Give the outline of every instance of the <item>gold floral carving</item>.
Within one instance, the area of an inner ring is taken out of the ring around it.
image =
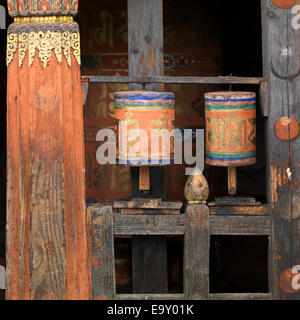
[[[18,38],[19,38],[18,34],[9,34],[7,38],[7,65],[8,65],[12,62],[14,55],[17,50],[18,44]]]
[[[38,51],[38,56],[43,65],[44,70],[46,68],[49,61],[51,60],[52,53],[53,51],[58,62],[62,63],[62,54],[66,58],[68,65],[71,66],[71,55],[73,54],[78,64],[81,65],[80,56],[80,37],[79,33],[66,31],[63,32],[46,30],[48,31],[30,32],[25,32],[18,34],[14,33],[8,34],[7,55],[7,66],[11,63],[17,50],[19,50],[18,60],[19,58],[19,67],[22,67],[26,55],[28,52],[28,60],[29,66],[32,66],[35,57]]]

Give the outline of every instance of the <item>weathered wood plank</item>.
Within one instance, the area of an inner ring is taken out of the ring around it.
[[[163,216],[155,215],[124,215],[114,214],[114,232],[116,236],[123,235],[183,235],[185,230],[185,215],[161,215]]]
[[[263,216],[231,216],[211,215],[210,218],[211,234],[216,235],[270,235],[270,221],[269,217]]]
[[[264,81],[264,78],[260,77],[234,77],[230,76],[226,77],[186,77],[180,76],[176,77],[168,76],[132,76],[128,77],[124,76],[83,76],[82,79],[88,79],[92,83],[138,83],[142,84],[153,83],[158,84],[162,83],[177,84],[252,84],[257,85]]]
[[[142,198],[138,198],[134,199],[134,198],[129,201],[115,201],[114,204],[114,208],[137,209],[181,209],[183,203],[175,201],[169,202],[163,201],[160,199]]]
[[[291,175],[289,176],[288,170],[286,173],[291,186],[291,231],[291,244],[292,248],[291,257],[291,267],[298,266],[300,265],[300,139],[299,135],[294,139],[291,137],[293,133],[290,125],[289,135],[290,133],[290,171]],[[291,52],[291,56],[288,56],[288,73],[290,79],[286,80],[288,91],[288,107],[289,117],[295,119],[298,126],[300,123],[300,46],[300,29],[297,30],[292,27],[292,19],[296,16],[289,11],[290,15],[289,16],[288,41],[287,46]],[[298,285],[298,288],[293,288],[293,294],[291,299],[296,300],[300,300],[300,289]],[[300,3],[298,0],[297,2],[298,6]],[[291,76],[294,74],[298,76]],[[292,276],[296,276],[294,273]]]
[[[231,195],[236,195],[237,189],[237,171],[236,167],[229,167],[227,168],[228,172],[228,194]]]
[[[164,72],[163,31],[163,4],[162,0],[127,0],[128,12],[128,69],[129,77],[142,76],[163,76]],[[157,238],[153,242],[143,240],[145,238],[133,237],[132,242],[133,262],[135,266],[133,273],[133,287],[136,291],[133,293],[167,293],[167,241],[165,237]],[[137,172],[137,168],[132,168],[132,193],[134,197],[154,197],[165,198],[165,169],[160,167],[150,167],[150,190],[142,192],[138,190],[139,180]],[[137,83],[130,83],[129,88],[132,90],[144,89],[150,91],[163,91],[165,85],[158,83],[154,83],[143,86]],[[159,263],[151,263],[151,261],[159,261]],[[149,263],[144,263],[144,261],[149,261]],[[148,260],[150,256],[152,260]]]
[[[272,298],[271,294],[269,293],[218,293],[216,294],[210,294],[210,300],[271,300]]]
[[[166,257],[167,245],[166,239],[156,235],[146,236],[139,236],[136,245],[132,245],[132,271],[134,276],[133,287],[133,293],[136,294],[141,292],[150,294],[163,293],[167,291],[168,285],[167,276],[161,273],[160,266],[164,266]],[[133,236],[131,241],[135,241],[136,236]],[[146,270],[147,274],[145,275],[142,270]],[[141,232],[140,234],[146,234]],[[153,234],[157,234],[155,231]]]
[[[92,300],[113,300],[115,297],[115,272],[114,249],[114,241],[113,218],[112,207],[110,206],[92,205],[87,208],[87,214],[89,218],[90,226],[90,239],[91,261],[92,291]]]
[[[270,215],[270,210],[271,206],[269,205],[260,205],[258,206],[209,206],[210,214],[211,215],[246,215],[244,216],[252,215],[261,216],[259,215],[268,216]]]
[[[120,209],[120,213],[123,215],[178,215],[180,214],[180,210],[176,209]]]
[[[139,190],[143,191],[147,191],[150,190],[150,176],[149,167],[147,166],[141,166],[139,169]]]
[[[186,231],[184,241],[184,291],[186,299],[204,300],[209,299],[209,261],[210,239],[210,226],[209,211],[207,205],[188,205],[186,212]]]
[[[272,277],[270,284],[274,299],[300,299],[300,291],[292,288],[292,281],[291,268],[295,265],[300,263],[299,231],[298,226],[300,219],[299,209],[300,205],[300,191],[299,184],[300,174],[299,137],[292,139],[290,126],[287,139],[283,140],[276,136],[275,125],[281,118],[285,117],[287,123],[292,118],[299,122],[300,118],[299,107],[300,98],[299,77],[299,65],[300,61],[299,54],[299,43],[300,31],[293,28],[292,23],[294,16],[291,10],[282,9],[277,7],[268,0],[262,0],[262,11],[264,70],[264,75],[266,79],[269,92],[268,101],[267,141],[266,146],[267,162],[268,202],[274,204],[274,210],[272,216],[272,231],[271,244],[272,252],[270,273]]]
[[[19,67],[17,59],[14,59],[8,68],[7,138],[7,242],[7,284],[6,299],[91,299],[89,257],[86,225],[85,202],[84,146],[82,105],[83,99],[79,66],[73,57],[71,68],[65,59],[59,64],[55,58],[50,60],[45,70],[37,58],[30,67],[26,63]]]
[[[163,7],[162,0],[154,0],[150,1],[144,0],[128,0],[128,55],[129,77],[133,77],[137,76],[142,77],[152,77],[163,76],[164,70],[163,39]],[[159,83],[146,85],[146,90],[153,91],[163,91],[163,85]],[[139,89],[143,87],[139,84],[130,83],[130,89]]]
[[[117,295],[116,298],[118,300],[184,300],[185,298],[184,294],[119,294],[121,295]]]

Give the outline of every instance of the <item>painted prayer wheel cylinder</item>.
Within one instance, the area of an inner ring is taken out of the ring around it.
[[[206,163],[213,166],[246,166],[256,163],[256,94],[251,92],[212,92],[205,94],[205,107],[206,129],[206,143],[205,147]]]
[[[115,116],[116,123],[115,128],[117,136],[117,163],[138,166],[148,165],[153,166],[171,164],[174,162],[174,139],[171,134],[174,128],[175,116],[175,98],[173,93],[165,92],[135,91],[124,91],[122,92],[116,92],[114,96]],[[156,144],[152,141],[158,141]],[[165,138],[158,138],[162,136]]]

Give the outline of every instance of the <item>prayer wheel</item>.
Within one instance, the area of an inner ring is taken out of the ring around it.
[[[117,163],[134,166],[156,166],[170,164],[174,162],[174,139],[171,134],[174,128],[175,114],[175,98],[173,93],[165,92],[135,91],[125,91],[114,93],[114,102],[115,110],[114,114],[116,123],[115,128],[117,136]]]
[[[205,149],[206,163],[212,166],[228,167],[228,192],[230,196],[236,195],[236,189],[237,182],[236,167],[252,165],[256,162],[256,94],[251,92],[211,92],[205,94],[205,104],[206,138]]]
[[[256,94],[251,92],[213,92],[205,94],[206,140],[205,150],[206,158],[206,163],[213,166],[246,166],[256,163]]]

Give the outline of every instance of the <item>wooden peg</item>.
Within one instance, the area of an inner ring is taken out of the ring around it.
[[[236,195],[237,191],[237,172],[236,167],[228,167],[228,194],[231,195]]]
[[[139,169],[139,190],[146,191],[150,190],[150,178],[149,167],[147,166],[141,166]]]

